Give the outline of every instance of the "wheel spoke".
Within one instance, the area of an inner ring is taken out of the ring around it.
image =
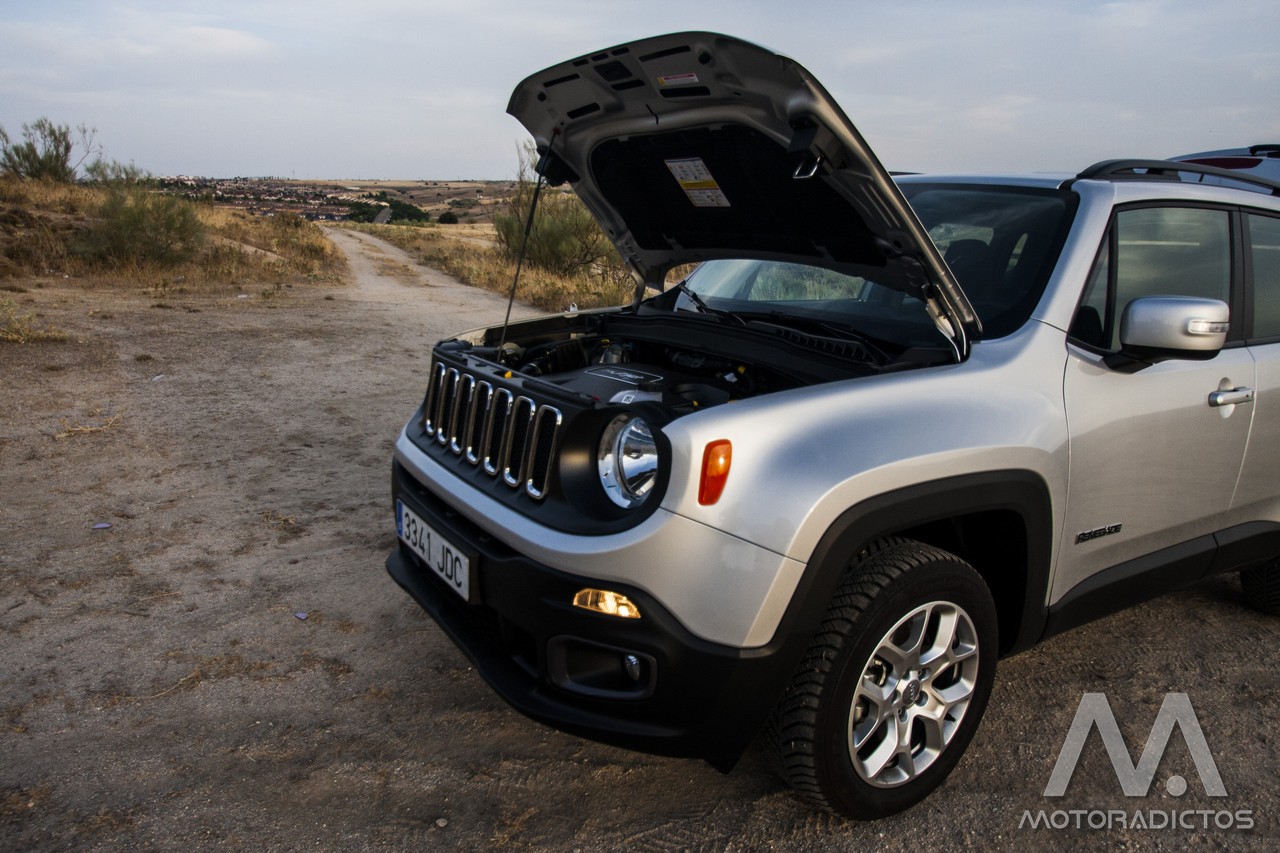
[[[899,741],[901,728],[896,715],[892,715],[883,721],[885,730],[883,738],[873,751],[863,759],[854,756],[855,763],[859,765],[860,773],[869,781],[875,781],[899,753],[900,749]]]
[[[855,700],[855,708],[862,707],[865,711],[861,719],[855,719],[856,714],[850,713],[850,746],[852,751],[858,750],[886,721],[895,719],[892,698],[892,688],[887,686],[883,687],[865,679],[857,694],[860,703]]]
[[[962,678],[945,688],[930,688],[929,691],[945,709],[950,710],[968,700],[973,694],[975,687],[975,683],[972,679]]]
[[[969,642],[960,642],[950,649],[947,656],[948,661],[952,663],[957,663],[973,657],[977,655],[978,651],[976,644]]]
[[[897,682],[897,678],[888,678],[882,683],[865,670],[859,683],[855,696],[855,700],[861,698],[879,707],[887,706],[892,700],[892,695]]]
[[[924,732],[924,748],[925,752],[936,756],[946,745],[950,737],[947,718],[948,707],[931,702],[922,707],[911,717],[919,723]]]
[[[918,664],[920,656],[920,648],[923,638],[923,620],[919,620],[916,624],[911,625],[911,632],[903,644],[896,644],[891,637],[886,637],[875,655],[890,665],[894,673],[900,678],[904,672],[912,668]]]
[[[953,606],[941,604],[932,608],[924,622],[937,625],[927,643],[927,647],[922,649],[919,658],[920,664],[925,667],[935,664],[938,660],[949,661],[957,641],[957,631],[961,621],[959,613]]]
[[[900,673],[920,665],[920,653],[924,647],[925,639],[924,631],[929,625],[928,611],[915,613],[906,627],[906,637],[895,643],[892,638],[902,631],[902,627],[889,636],[881,646],[882,652],[893,653],[893,669]]]

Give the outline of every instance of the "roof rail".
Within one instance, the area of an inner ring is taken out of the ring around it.
[[[1181,174],[1211,176],[1254,187],[1280,198],[1280,182],[1252,175],[1245,172],[1183,161],[1131,159],[1116,159],[1098,162],[1079,173],[1074,180],[1094,179],[1105,180],[1158,180],[1184,182]]]
[[[1280,144],[1259,144],[1249,146],[1249,151],[1251,155],[1271,158],[1280,157]]]

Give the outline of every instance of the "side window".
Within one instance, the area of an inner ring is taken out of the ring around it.
[[[1111,294],[1110,260],[1112,253],[1112,235],[1110,231],[1103,247],[1094,262],[1082,301],[1072,324],[1070,335],[1078,341],[1097,348],[1107,348],[1109,338],[1107,330],[1114,325],[1110,316]]]
[[[1085,293],[1071,328],[1071,336],[1083,343],[1110,351],[1118,350],[1120,321],[1126,306],[1134,299],[1147,296],[1195,296],[1230,301],[1231,266],[1230,217],[1227,211],[1198,208],[1169,207],[1125,209],[1115,214],[1108,237],[1095,262]]]
[[[1249,227],[1252,245],[1251,254],[1253,276],[1254,326],[1251,338],[1280,338],[1280,218],[1257,215],[1249,215]]]

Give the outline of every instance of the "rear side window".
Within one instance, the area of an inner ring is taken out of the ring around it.
[[[1229,301],[1231,280],[1230,213],[1222,210],[1182,207],[1160,207],[1121,210],[1117,213],[1091,273],[1086,292],[1071,329],[1073,339],[1105,351],[1119,350],[1120,319],[1130,300],[1148,296],[1193,296]]]
[[[1252,338],[1280,338],[1280,218],[1257,215],[1249,215],[1249,224],[1254,295]]]

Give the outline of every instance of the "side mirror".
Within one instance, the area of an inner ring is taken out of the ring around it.
[[[1120,331],[1120,351],[1106,358],[1108,367],[1124,372],[1134,372],[1152,364],[1171,359],[1211,360],[1224,346],[1230,325],[1230,307],[1222,300],[1175,296],[1153,296],[1135,299],[1128,303],[1121,318]]]

